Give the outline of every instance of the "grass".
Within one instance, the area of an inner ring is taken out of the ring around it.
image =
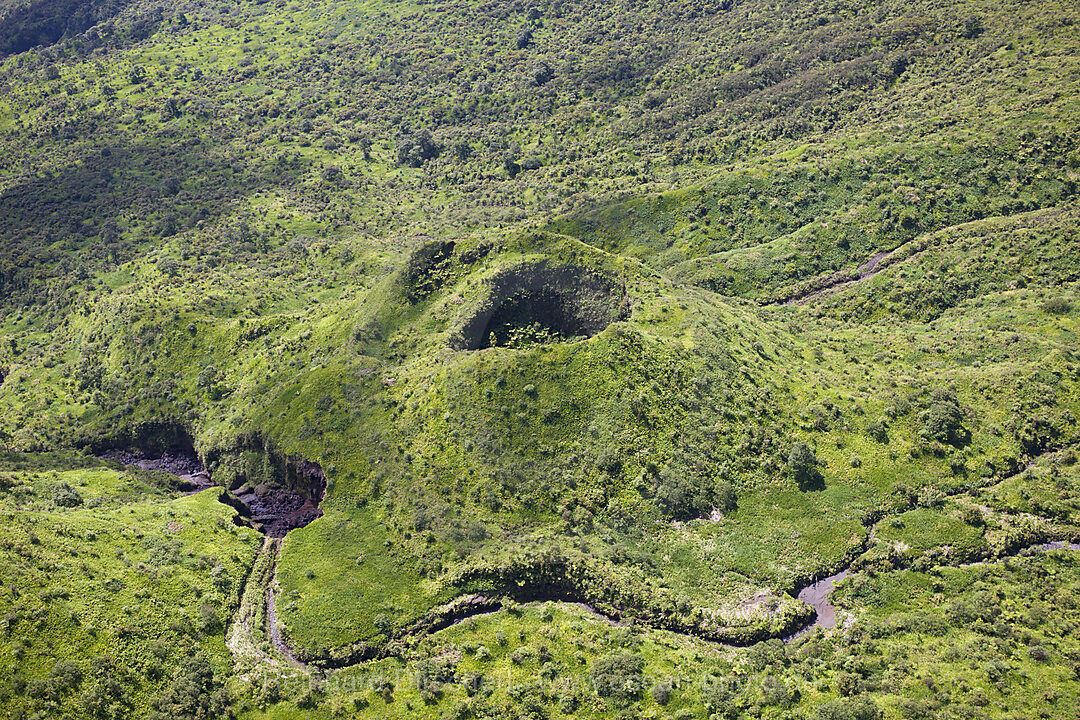
[[[257,534],[232,524],[233,510],[218,502],[216,489],[181,498],[145,484],[144,474],[96,466],[91,458],[5,456],[2,533],[4,630],[0,651],[5,658],[5,704],[11,711],[74,714],[113,704],[124,712],[147,714],[153,700],[172,680],[171,669],[186,656],[197,655],[222,679],[232,666],[223,641],[223,626],[237,604],[239,591],[250,565]],[[84,679],[55,693],[43,684],[58,665],[72,662],[83,670]],[[57,481],[66,482],[83,497],[84,506],[58,510],[49,498]],[[122,687],[118,690],[93,683],[92,668],[115,663]],[[76,469],[59,469],[71,464],[86,466]],[[11,690],[30,687],[26,693]]]
[[[237,4],[168,9],[151,33],[135,33],[141,0],[116,16],[120,35],[82,36],[0,60],[7,96],[0,119],[0,444],[23,453],[0,469],[6,543],[4,612],[10,612],[4,702],[28,713],[78,714],[107,654],[125,668],[117,715],[153,716],[185,676],[184,658],[202,653],[212,671],[199,698],[230,687],[240,714],[380,715],[813,716],[869,696],[889,718],[949,713],[958,704],[988,714],[1058,712],[1074,688],[1018,644],[1054,625],[967,630],[938,610],[970,599],[980,569],[954,567],[1043,540],[1076,536],[1077,355],[1075,8],[1063,3],[856,4],[843,13],[812,3],[742,3],[703,14],[684,4],[642,3],[629,16],[607,3],[575,2],[557,8],[336,2]],[[270,676],[251,693],[231,674],[220,624],[188,630],[204,600],[222,623],[235,606],[257,542],[210,493],[178,499],[166,479],[82,459],[28,452],[132,443],[162,424],[190,432],[218,482],[253,480],[272,453],[319,461],[330,479],[323,518],[285,538],[276,570],[281,625],[303,657],[330,657],[367,643],[395,657],[332,675],[430,671],[425,660],[510,679],[486,697],[447,679],[441,694],[401,682],[389,704],[379,691],[276,689]],[[493,304],[493,280],[539,262],[602,276],[629,313],[587,339],[459,351],[453,338]],[[842,593],[856,624],[836,635],[730,651],[664,632],[665,627],[743,641],[783,634],[806,612],[788,593],[855,560],[856,575]],[[634,625],[612,629],[568,606],[534,606],[475,619],[427,638],[399,634],[446,603],[478,590],[541,595],[549,581]],[[742,678],[733,692],[678,686],[663,706],[648,691],[618,702],[576,682],[603,657],[638,652],[650,677],[711,672]],[[1071,583],[1069,560],[1046,556],[985,579],[1011,594],[1043,566]],[[1005,680],[975,679],[942,637],[1010,666]],[[397,159],[400,140],[427,128],[442,151],[415,168]],[[88,679],[56,693],[41,683],[62,659],[77,661]],[[1024,685],[1015,670],[1055,688],[1056,696],[1023,701],[1000,690]],[[430,242],[454,241],[445,264],[414,272]],[[969,685],[955,692],[901,678],[939,671]],[[944,616],[945,634],[882,631],[895,623],[942,630],[919,614]],[[816,462],[798,473],[791,460],[804,445]],[[100,584],[115,577],[124,587],[108,596]],[[883,644],[909,657],[891,663]]]

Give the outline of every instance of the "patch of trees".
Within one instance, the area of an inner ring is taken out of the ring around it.
[[[424,129],[403,134],[396,143],[395,154],[398,163],[417,168],[423,165],[427,161],[438,157],[442,150],[441,146],[435,142],[429,130]]]
[[[415,674],[416,687],[424,702],[430,704],[438,701],[442,693],[443,685],[456,682],[456,675],[452,664],[444,660],[424,659],[417,663]]]
[[[208,720],[212,718],[227,718],[232,716],[228,692],[217,678],[207,658],[201,654],[195,654],[188,657],[176,671],[169,686],[153,701],[154,710],[149,716],[151,720]]]
[[[816,490],[824,488],[824,479],[820,470],[821,462],[806,442],[798,441],[792,447],[787,458],[787,467],[792,477],[796,482],[801,490]]]
[[[66,483],[60,483],[53,488],[52,497],[54,503],[59,507],[69,508],[78,506],[83,504],[83,499],[76,489]]]
[[[641,656],[631,653],[618,653],[602,656],[595,660],[590,671],[590,679],[597,694],[601,697],[606,697],[625,702],[638,698],[644,688],[644,661]]]
[[[729,481],[713,477],[686,473],[670,466],[665,468],[654,478],[653,496],[657,505],[666,516],[676,519],[689,519],[706,515],[714,509],[726,513],[736,510],[737,496],[733,486]]]
[[[1055,297],[1044,301],[1040,307],[1044,312],[1053,315],[1066,315],[1070,313],[1072,309],[1072,305],[1071,301],[1063,297]]]
[[[93,659],[82,685],[83,689],[79,699],[82,710],[87,717],[103,720],[118,720],[129,716],[131,705],[131,688],[134,683],[130,671],[111,656],[103,656]]]
[[[924,439],[958,447],[968,442],[970,434],[963,426],[964,414],[953,390],[940,388],[932,391],[929,405],[920,415],[921,426],[918,433]]]
[[[35,0],[24,6],[0,12],[0,56],[21,53],[36,47],[53,45],[63,38],[81,34],[95,25],[118,14],[126,4],[125,0]]]
[[[36,708],[45,713],[59,713],[63,701],[78,691],[84,680],[84,674],[82,668],[76,663],[69,661],[60,661],[55,664],[49,674],[44,678],[34,680],[28,683],[25,692],[27,696],[32,699]]]
[[[844,698],[823,704],[815,710],[815,720],[879,720],[882,716],[880,709],[871,698],[863,696],[855,698]]]

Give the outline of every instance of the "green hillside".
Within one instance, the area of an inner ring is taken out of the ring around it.
[[[0,710],[14,717],[852,718],[1065,717],[1077,700],[1080,557],[1044,543],[1080,541],[1080,245],[1080,9],[1069,3],[692,2],[423,3],[337,0],[155,3],[0,2],[0,514]],[[820,627],[800,590],[845,569],[833,598],[839,627]],[[131,466],[169,451],[154,470]]]

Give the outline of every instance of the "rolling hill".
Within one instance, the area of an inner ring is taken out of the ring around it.
[[[13,717],[741,717],[772,718],[1065,717],[1076,702],[1080,527],[1077,186],[1080,175],[1080,14],[1071,3],[795,2],[414,2],[346,0],[132,3],[7,3],[0,7],[0,488],[0,705]],[[839,627],[821,627],[799,591],[845,569],[833,598]]]

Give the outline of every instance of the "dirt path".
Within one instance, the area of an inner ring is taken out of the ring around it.
[[[820,281],[820,285],[808,289],[780,302],[785,305],[802,305],[815,299],[838,292],[843,288],[863,281],[872,277],[889,265],[894,255],[904,249],[907,245],[903,245],[891,251],[880,251],[871,256],[868,260],[857,267],[854,276],[848,271],[842,270],[831,275]]]

